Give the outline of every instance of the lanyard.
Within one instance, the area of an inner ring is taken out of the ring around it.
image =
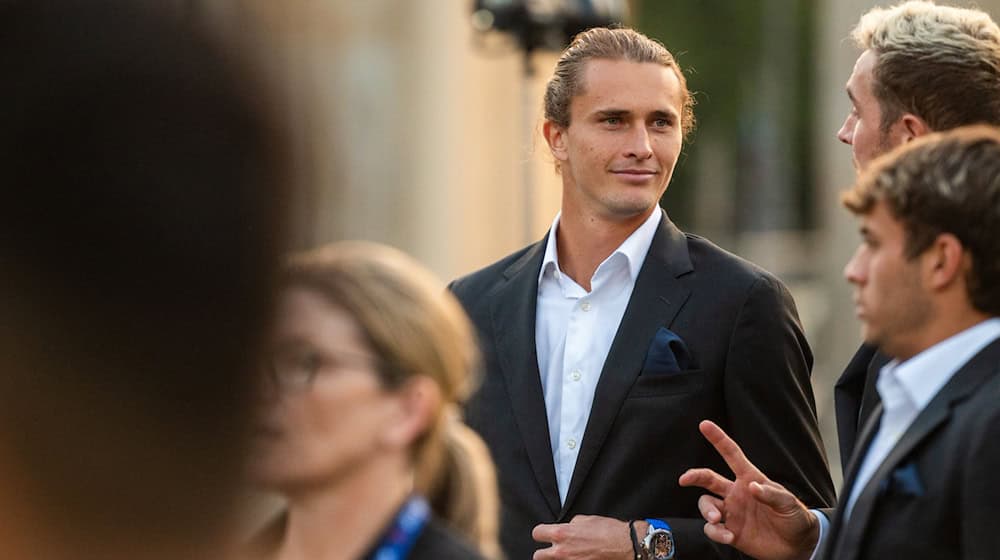
[[[382,538],[374,552],[369,558],[373,560],[405,560],[428,520],[430,512],[427,502],[419,496],[412,496],[403,506],[397,514],[391,525]]]

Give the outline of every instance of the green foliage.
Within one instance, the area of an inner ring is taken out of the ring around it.
[[[771,75],[788,82],[769,85],[785,88],[790,97],[782,100],[782,110],[790,112],[769,125],[782,127],[781,133],[790,139],[788,151],[779,155],[792,161],[789,192],[797,211],[793,212],[794,222],[776,226],[804,228],[811,225],[811,183],[812,165],[811,142],[813,123],[813,3],[809,0],[641,0],[635,3],[637,28],[662,42],[677,57],[696,100],[695,111],[698,125],[686,148],[663,202],[674,220],[683,227],[698,228],[691,221],[695,178],[693,160],[697,158],[699,133],[706,130],[721,131],[737,166],[732,175],[737,183],[725,187],[736,199],[757,192],[759,185],[754,184],[753,159],[768,150],[759,150],[759,134],[752,127],[759,126],[763,76]],[[769,63],[766,48],[793,49],[787,58],[793,66],[768,73],[761,70]],[[732,222],[736,231],[751,221],[736,215]],[[736,212],[740,212],[744,205],[737,205]]]

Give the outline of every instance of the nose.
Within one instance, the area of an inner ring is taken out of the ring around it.
[[[626,157],[635,158],[641,160],[650,158],[653,153],[650,136],[648,131],[645,126],[637,126],[633,128],[633,133],[629,135],[628,143],[626,147]]]
[[[853,142],[854,126],[854,118],[853,114],[849,114],[837,134],[837,138],[843,143],[851,146]]]
[[[863,246],[859,246],[845,266],[843,272],[845,278],[850,284],[861,285],[865,280],[862,254],[863,250]]]

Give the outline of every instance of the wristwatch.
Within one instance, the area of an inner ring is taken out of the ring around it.
[[[673,536],[670,526],[663,520],[650,518],[645,520],[648,524],[647,534],[641,542],[643,558],[647,560],[673,560],[675,557],[675,548]]]

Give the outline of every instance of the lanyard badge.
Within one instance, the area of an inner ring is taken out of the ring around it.
[[[426,501],[418,496],[412,496],[403,506],[397,514],[392,524],[371,556],[369,560],[405,560],[430,517],[430,509]]]

